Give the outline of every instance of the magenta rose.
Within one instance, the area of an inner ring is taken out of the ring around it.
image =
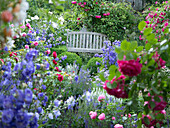
[[[60,74],[58,74],[58,79],[60,82],[63,81],[63,76]]]
[[[125,85],[125,79],[124,81],[125,77],[126,76],[121,75],[120,77],[116,79],[117,87],[112,89],[111,89],[107,87],[107,83],[110,82],[112,84],[115,80],[115,76],[112,80],[112,81],[107,80],[103,86],[103,87],[107,92],[109,95],[113,95],[118,98],[128,98],[128,95],[125,89],[123,88],[128,85]]]
[[[166,62],[162,59],[158,53],[156,52],[153,56],[152,58],[154,59],[158,66],[156,69],[160,69],[160,68],[164,67]]]
[[[75,1],[70,2],[73,4],[74,4],[78,3]]]
[[[123,125],[119,124],[117,124],[113,127],[116,128],[123,128]]]
[[[157,121],[152,119],[150,115],[142,115],[142,124],[146,125],[145,126],[150,128],[152,126],[156,125]],[[149,124],[148,124],[144,121],[144,117],[147,117],[149,120]]]
[[[118,60],[117,63],[118,61],[119,70],[123,75],[127,75],[131,77],[136,76],[141,73],[142,64],[139,63],[139,60],[134,61],[136,60],[127,60],[129,61],[125,60]]]
[[[104,120],[105,118],[105,114],[103,113],[99,115],[98,118],[100,120]]]
[[[35,45],[33,46],[38,46],[38,42],[35,41],[33,44]]]
[[[102,18],[100,17],[102,16],[99,15],[95,16],[95,18]]]

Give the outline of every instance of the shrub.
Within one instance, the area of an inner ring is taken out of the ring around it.
[[[134,11],[130,4],[126,3],[114,3],[108,2],[110,3],[98,1],[100,2],[92,1],[88,0],[86,3],[86,5],[83,5],[83,6],[79,4],[74,5],[74,11],[78,11],[77,12],[82,15],[78,15],[76,22],[75,20],[76,26],[81,26],[85,25],[89,31],[92,31],[101,33],[106,34],[109,38],[110,41],[119,40],[121,40],[122,39],[124,34],[125,34],[125,29],[129,29],[131,33],[134,28],[135,28],[137,24],[135,14],[134,16]],[[82,2],[82,0],[79,0],[78,3]],[[75,25],[71,23],[70,26]]]
[[[55,48],[51,48],[50,51],[51,49],[51,53],[52,55],[53,51],[56,51],[57,55],[58,55],[62,53],[67,52],[67,49],[64,45],[63,47]]]
[[[77,65],[79,65],[80,68],[82,65],[82,59],[75,53],[68,52],[64,52],[62,53],[57,57],[60,58],[63,56],[67,56],[68,57],[64,60],[60,59],[62,61],[60,61],[62,66],[64,67],[68,64],[66,63],[71,64],[72,64],[72,66],[75,61]]]
[[[103,58],[95,57],[97,58],[91,58],[88,62],[86,67],[88,70],[89,68],[91,72],[90,73],[90,74],[97,73],[97,69],[99,66],[100,68],[103,62]]]

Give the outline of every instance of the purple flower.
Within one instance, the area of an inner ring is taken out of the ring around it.
[[[44,85],[42,85],[43,90],[46,90],[46,86]]]
[[[14,116],[14,112],[10,109],[6,110],[3,110],[2,117],[2,122],[6,123],[10,123],[12,120]]]
[[[32,102],[33,94],[31,90],[27,88],[26,90],[25,88],[25,101],[28,105],[29,104]]]
[[[59,110],[54,110],[54,114],[57,120],[58,116],[62,115],[61,114]]]
[[[56,99],[54,100],[54,104],[57,108],[60,104],[62,102]]]

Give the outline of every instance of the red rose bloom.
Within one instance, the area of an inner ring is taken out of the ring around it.
[[[60,74],[58,74],[58,79],[60,82],[63,81],[63,76]]]
[[[158,102],[154,100],[154,96],[152,96],[151,99],[151,101],[155,103],[155,107],[152,109],[155,111],[163,110],[166,106],[168,104],[164,101],[162,96],[158,96],[160,100],[160,102]],[[146,106],[147,104],[150,109],[151,109],[150,101],[148,101],[147,103],[146,101]]]
[[[53,54],[54,60],[57,56],[57,54],[54,50]]]
[[[57,64],[57,63],[54,59],[53,62],[56,66]]]
[[[134,61],[136,60],[123,61],[125,60],[118,60],[117,63],[118,61],[119,70],[123,75],[127,75],[131,77],[136,76],[141,73],[142,64],[139,63],[139,60]]]
[[[156,125],[157,121],[152,119],[150,115],[142,115],[142,125],[143,123],[146,127],[150,128],[152,126]],[[149,124],[148,124],[144,121],[144,117],[147,117],[149,120]]]
[[[125,76],[121,75],[120,77],[116,79],[117,87],[112,89],[111,89],[107,87],[107,83],[110,82],[111,84],[115,81],[115,77],[113,78],[111,82],[108,80],[107,80],[103,86],[103,87],[107,92],[109,95],[113,95],[118,98],[128,98],[128,95],[124,89],[125,86],[128,86],[124,84],[126,83],[125,82],[124,78],[125,80]]]

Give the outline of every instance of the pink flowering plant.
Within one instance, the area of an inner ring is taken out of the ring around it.
[[[76,2],[78,3],[72,5],[74,13],[73,18],[74,19],[76,15],[76,19],[73,21],[68,21],[68,27],[69,27],[73,30],[77,30],[75,29],[80,28],[80,31],[83,26],[83,25],[90,31],[92,31],[102,33],[108,36],[110,41],[119,40],[121,40],[122,39],[124,34],[125,34],[125,29],[129,29],[131,31],[136,26],[138,21],[132,20],[135,19],[134,12],[134,11],[130,4],[124,3],[125,2],[120,3],[104,2],[101,0],[77,0]]]
[[[169,24],[169,20],[167,20],[162,23],[163,20],[159,19],[162,24],[156,23],[154,24],[154,21],[145,21],[140,22],[138,26],[139,30],[143,32],[143,40],[148,42],[143,46],[138,46],[138,42],[134,41],[129,42],[125,40],[122,42],[120,47],[115,47],[115,51],[118,55],[118,67],[112,65],[109,70],[110,74],[106,80],[101,72],[100,77],[105,83],[103,87],[109,95],[113,95],[118,98],[122,98],[127,99],[127,106],[126,110],[127,114],[132,110],[134,111],[138,110],[138,99],[141,95],[143,97],[144,101],[143,107],[144,109],[137,112],[138,118],[139,119],[137,123],[138,126],[142,126],[143,123],[146,127],[157,126],[166,126],[165,118],[166,116],[161,112],[167,107],[168,103],[167,99],[169,95],[168,93],[169,89],[168,83],[170,82],[169,77],[162,72],[165,68],[169,68],[170,64],[170,59],[169,61],[170,54],[169,43],[170,45],[170,40],[167,36],[170,32]],[[163,13],[159,12],[158,17],[164,17],[164,11],[169,10],[169,3],[165,3],[160,9]],[[160,25],[157,26],[158,34],[152,26],[147,26],[150,22],[155,25]],[[161,38],[156,38],[157,35],[161,35]],[[161,31],[163,27],[165,31]],[[151,12],[154,14],[156,12]]]

